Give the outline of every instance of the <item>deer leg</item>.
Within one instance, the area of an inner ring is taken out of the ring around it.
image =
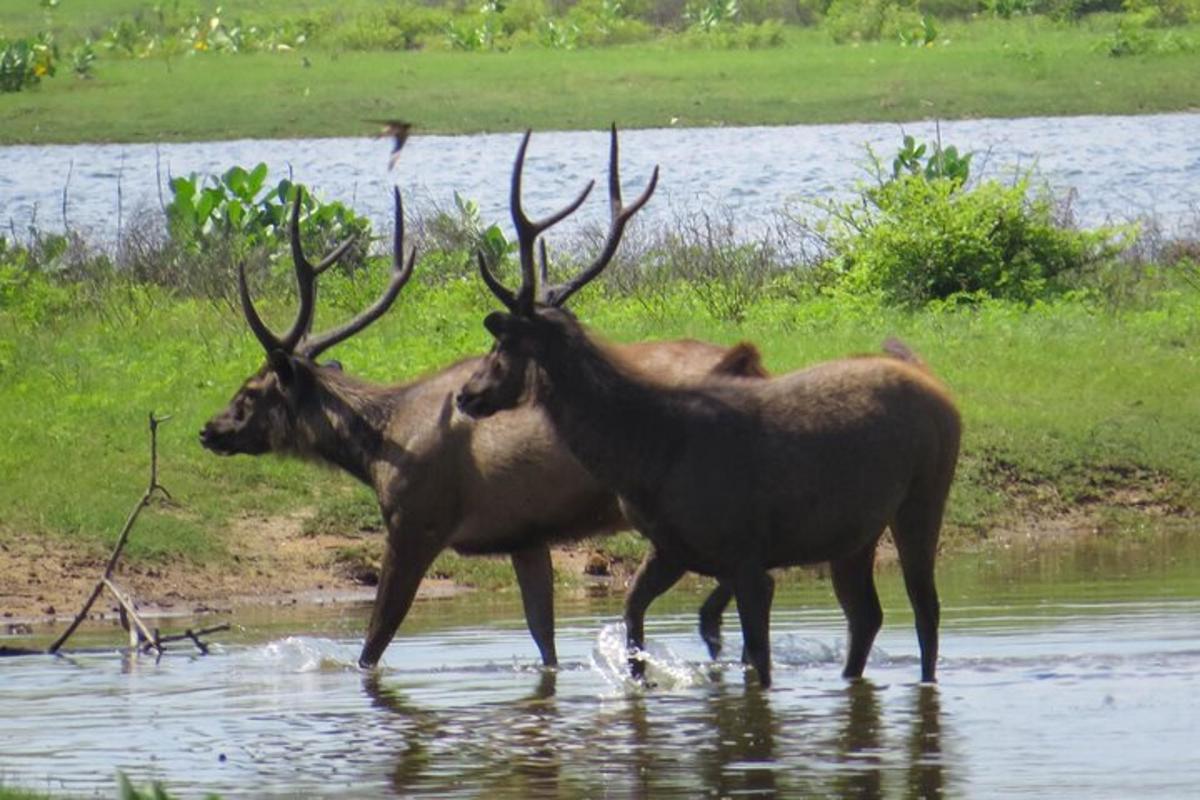
[[[553,595],[553,571],[548,546],[535,546],[513,552],[511,558],[521,594],[527,625],[541,655],[544,666],[557,666],[555,642]]]
[[[629,662],[631,673],[636,679],[644,676],[645,664],[640,652],[644,646],[644,616],[649,605],[678,581],[686,570],[678,561],[662,555],[661,551],[654,549],[641,564],[626,598],[625,619],[627,634],[627,646],[630,652]]]
[[[847,618],[849,629],[849,644],[843,678],[856,679],[861,677],[875,637],[882,625],[882,610],[873,580],[873,569],[876,546],[874,542],[852,556],[831,562],[832,583],[838,600]]]
[[[708,649],[710,656],[713,660],[717,660],[723,647],[721,631],[722,618],[725,611],[733,597],[733,589],[730,583],[722,581],[712,591],[701,606],[699,613],[699,632]]]
[[[769,635],[769,621],[773,590],[773,580],[759,564],[753,563],[742,567],[737,574],[734,586],[743,635],[745,657],[757,672],[763,689],[771,686],[771,673]]]
[[[936,665],[938,654],[938,630],[940,618],[940,606],[934,574],[938,534],[940,528],[942,509],[941,503],[922,503],[911,501],[901,508],[893,525],[893,537],[897,546],[907,593],[914,612],[916,629],[921,655],[922,683],[936,682]]]
[[[398,534],[389,534],[382,561],[379,582],[365,641],[359,659],[359,667],[370,668],[376,665],[409,610],[426,571],[442,547],[440,541],[406,541]]]

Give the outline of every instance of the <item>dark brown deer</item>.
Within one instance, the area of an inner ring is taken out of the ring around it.
[[[344,245],[314,267],[303,254],[299,236],[299,198],[291,214],[291,246],[299,292],[299,311],[290,329],[281,338],[266,328],[250,298],[243,269],[239,271],[239,290],[246,321],[266,352],[267,363],[243,384],[226,408],[206,423],[199,437],[204,447],[220,455],[280,453],[336,465],[375,491],[388,532],[374,607],[359,662],[364,666],[376,665],[407,613],[428,566],[447,546],[463,554],[510,554],[520,588],[528,625],[545,664],[556,664],[549,543],[611,532],[627,526],[613,495],[600,487],[554,436],[542,412],[524,408],[490,421],[477,422],[454,412],[453,394],[481,364],[481,358],[466,359],[430,376],[397,386],[375,386],[349,376],[335,365],[316,362],[322,353],[360,331],[387,312],[412,272],[415,252],[403,259],[403,212],[397,191],[392,278],[379,300],[352,321],[322,335],[311,335],[317,276],[341,255]],[[727,349],[695,340],[627,344],[620,351],[640,368],[673,379],[694,379],[713,369],[761,374],[757,353],[749,344]],[[728,597],[727,591],[706,604],[707,614],[718,619]]]
[[[715,377],[687,386],[670,386],[629,368],[627,359],[591,338],[562,304],[603,270],[615,251],[629,218],[647,202],[657,183],[657,167],[645,191],[628,207],[622,205],[615,126],[610,151],[609,183],[612,224],[602,252],[584,271],[566,284],[533,290],[534,270],[526,265],[518,292],[507,290],[480,259],[481,276],[508,311],[491,313],[484,322],[497,344],[456,399],[460,408],[478,419],[521,404],[522,392],[512,390],[511,374],[524,376],[535,399],[569,449],[599,482],[619,495],[624,513],[656,548],[638,574],[626,603],[627,636],[635,654],[643,644],[643,617],[648,604],[689,570],[716,577],[736,595],[747,657],[764,685],[770,684],[769,615],[773,587],[768,568],[829,561],[836,595],[848,619],[850,642],[843,675],[859,678],[883,616],[872,577],[876,545],[886,527],[892,530],[916,620],[924,682],[935,680],[939,605],[933,576],[942,513],[955,469],[960,437],[960,416],[943,388],[903,345],[892,345],[891,354],[834,361],[766,380]],[[511,202],[517,208],[528,132],[515,160]]]

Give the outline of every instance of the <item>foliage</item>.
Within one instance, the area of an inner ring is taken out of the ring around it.
[[[1010,19],[1015,16],[1027,16],[1034,13],[1037,6],[1037,0],[985,0],[984,7],[992,16],[1002,19]]]
[[[309,252],[325,252],[352,237],[356,243],[342,260],[342,264],[359,265],[364,261],[369,244],[370,222],[340,202],[323,203],[303,186],[284,178],[272,187],[266,186],[268,168],[264,162],[249,170],[236,165],[221,175],[175,177],[169,182],[172,198],[166,209],[168,231],[172,239],[193,252],[209,249],[217,242],[233,241],[241,243],[248,249],[264,246],[280,252],[288,242],[291,207],[296,201],[297,192],[301,191],[302,240]]]
[[[304,45],[313,33],[315,21],[305,18],[269,24],[245,24],[239,19],[229,19],[218,6],[212,14],[198,13],[180,14],[176,5],[173,10],[158,4],[149,14],[140,9],[133,14],[110,22],[100,39],[100,44],[113,54],[133,58],[145,58],[159,54],[169,56],[186,54],[221,53],[241,53],[267,51],[287,51]]]
[[[490,266],[496,266],[516,250],[516,242],[509,242],[498,224],[484,225],[478,203],[455,192],[454,196],[454,210],[438,210],[426,221],[424,233],[430,249],[462,260],[468,273],[473,275],[476,255],[481,253]],[[461,270],[452,274],[462,274]]]
[[[16,92],[35,86],[45,77],[51,77],[55,75],[59,58],[59,50],[52,34],[43,32],[35,36],[22,39],[10,40],[0,38],[0,92],[7,93]]]
[[[403,2],[359,15],[336,34],[335,41],[338,46],[351,50],[411,50],[420,48],[434,36],[445,30],[450,20],[449,12],[439,8],[432,8],[419,3]]]
[[[97,56],[92,42],[89,38],[83,43],[74,47],[70,54],[70,60],[72,72],[78,79],[92,79],[94,72],[94,66]]]
[[[1034,192],[1027,175],[1006,186],[994,180],[967,187],[970,156],[959,156],[954,148],[939,148],[922,164],[925,148],[908,137],[893,163],[891,177],[861,190],[859,199],[822,205],[829,218],[821,225],[829,255],[830,280],[853,292],[878,293],[888,302],[914,307],[954,297],[971,303],[984,296],[1028,302],[1065,293],[1075,287],[1087,273],[1113,260],[1122,249],[1124,229],[1102,228],[1095,231],[1078,231],[1057,220],[1054,202],[1045,192]]]
[[[956,147],[952,145],[946,147],[936,146],[927,159],[922,163],[929,146],[925,143],[918,144],[911,135],[905,135],[900,149],[892,162],[892,178],[898,178],[904,173],[915,175],[922,175],[929,180],[944,178],[961,185],[965,183],[969,177],[972,154],[959,155]]]
[[[1139,18],[1147,25],[1154,27],[1179,26],[1200,20],[1200,0],[1123,0],[1123,7],[1126,12]]]
[[[823,26],[837,43],[872,41],[883,39],[901,39],[901,34],[913,39],[914,31],[920,32],[916,38],[923,41],[928,34],[936,37],[936,29],[931,18],[922,15],[918,10],[916,0],[833,0],[828,9]]]
[[[1152,8],[1142,12],[1125,14],[1118,19],[1116,30],[1099,41],[1097,49],[1107,55],[1116,58],[1145,55],[1158,55],[1183,52],[1197,52],[1200,48],[1195,39],[1172,30],[1159,30],[1157,26],[1161,19],[1156,9]]]
[[[735,24],[739,11],[738,0],[689,0],[683,11],[683,19],[691,28],[706,32],[710,32],[720,27]]]

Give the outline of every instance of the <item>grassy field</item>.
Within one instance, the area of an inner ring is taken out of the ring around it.
[[[729,343],[747,338],[760,344],[771,370],[789,370],[823,359],[876,349],[886,335],[900,335],[924,356],[953,389],[966,419],[965,448],[950,509],[948,538],[970,543],[1034,504],[1047,519],[1079,507],[1105,510],[1117,528],[1142,506],[1200,511],[1200,458],[1191,436],[1200,411],[1200,376],[1194,344],[1200,332],[1197,289],[1162,291],[1150,301],[1118,309],[1073,299],[1026,307],[998,302],[967,310],[908,312],[822,300],[766,297],[748,307],[741,323],[717,320],[694,288],[680,284],[649,305],[643,298],[592,293],[577,300],[578,311],[595,329],[616,340],[688,336]],[[0,315],[0,427],[2,431],[0,502],[6,510],[0,538],[20,530],[99,547],[110,541],[147,479],[146,413],[172,414],[160,435],[161,478],[179,504],[144,515],[129,553],[137,560],[181,557],[201,563],[224,559],[231,518],[249,509],[267,513],[311,506],[330,523],[372,515],[373,497],[339,474],[275,457],[220,459],[199,448],[197,432],[263,358],[239,316],[217,302],[173,300],[146,288],[117,291],[97,308],[32,325]],[[490,345],[480,320],[492,304],[474,278],[433,285],[418,278],[388,317],[332,354],[355,373],[380,382],[417,376]],[[347,307],[330,311],[318,328],[360,306],[376,287],[370,280],[339,288],[331,275],[323,291],[327,302],[342,298]],[[274,308],[278,326],[291,308]]]
[[[903,47],[893,40],[853,45],[836,45],[824,29],[784,27],[781,46],[758,49],[704,48],[692,37],[666,37],[634,44],[567,51],[531,46],[500,52],[347,50],[332,36],[293,51],[119,58],[100,49],[92,80],[78,80],[66,72],[29,90],[5,96],[6,113],[0,117],[0,143],[210,140],[231,138],[364,135],[377,129],[365,120],[397,117],[415,121],[426,132],[500,131],[524,128],[597,129],[616,119],[625,127],[773,124],[998,116],[1147,113],[1200,107],[1200,48],[1123,58],[1108,57],[1100,45],[1117,27],[1116,17],[1098,15],[1070,25],[1034,18],[946,23],[932,47]],[[139,5],[133,0],[110,0],[106,3],[72,4],[59,13],[63,36],[76,36]],[[34,5],[9,4],[0,13],[0,31],[29,32],[44,25]],[[265,17],[280,4],[263,0],[238,6]],[[1178,41],[1198,40],[1200,27],[1173,28]],[[348,18],[371,3],[360,1],[336,12]],[[337,18],[320,17],[336,29]]]

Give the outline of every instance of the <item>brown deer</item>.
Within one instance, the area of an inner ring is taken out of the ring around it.
[[[843,675],[859,678],[883,616],[872,577],[876,545],[886,527],[892,530],[916,619],[923,682],[935,681],[939,606],[933,574],[940,526],[958,455],[960,416],[942,386],[903,345],[893,344],[890,354],[833,361],[766,380],[714,377],[686,386],[670,386],[630,367],[626,357],[591,338],[562,304],[606,268],[630,217],[647,202],[657,183],[657,168],[643,193],[628,207],[621,204],[616,127],[612,130],[609,181],[612,224],[600,256],[566,284],[535,290],[532,264],[523,264],[521,288],[515,293],[504,287],[480,258],[479,269],[486,284],[509,311],[490,313],[484,323],[497,344],[456,399],[461,410],[480,419],[520,404],[524,393],[513,389],[511,375],[520,375],[568,448],[599,482],[617,494],[628,519],[655,544],[628,594],[625,617],[634,673],[638,674],[646,606],[689,570],[716,577],[736,595],[747,658],[764,686],[770,685],[769,616],[773,587],[768,568],[829,561],[836,595],[848,619],[850,643]],[[515,161],[511,203],[518,208],[527,133]]]
[[[539,409],[520,409],[493,420],[477,422],[454,412],[453,393],[480,367],[481,358],[466,359],[429,376],[396,386],[375,386],[347,375],[336,364],[318,364],[319,355],[367,327],[389,309],[412,272],[416,250],[403,260],[403,214],[400,196],[396,191],[393,272],[382,297],[355,319],[322,335],[311,335],[317,276],[342,254],[345,244],[314,267],[300,248],[299,197],[292,211],[290,227],[292,254],[299,291],[299,312],[287,333],[279,337],[265,326],[250,297],[243,268],[239,270],[239,289],[244,316],[266,353],[267,363],[243,383],[226,408],[206,423],[199,437],[203,446],[219,455],[275,453],[296,456],[337,466],[374,490],[388,530],[375,602],[359,664],[368,667],[377,663],[408,611],[428,566],[447,546],[463,554],[511,554],[529,628],[545,664],[555,665],[552,571],[548,543],[612,532],[627,525],[612,494],[601,488],[558,441]],[[695,379],[712,369],[763,375],[756,350],[747,344],[727,349],[695,340],[627,344],[620,351],[640,368],[673,379]],[[709,629],[716,625],[730,593],[724,591],[706,605]]]

